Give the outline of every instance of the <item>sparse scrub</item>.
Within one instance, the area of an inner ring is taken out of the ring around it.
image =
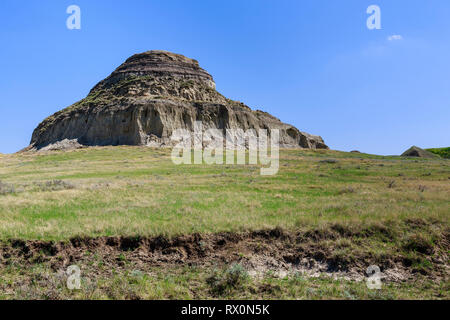
[[[1,180],[0,183],[0,195],[12,194],[15,193],[15,189],[14,185],[5,183],[4,184]]]
[[[339,194],[341,195],[342,194],[354,193],[357,191],[352,187],[346,187],[341,189],[340,189],[338,193]]]
[[[326,159],[318,161],[321,163],[334,164],[338,163],[339,161],[335,159]]]
[[[72,183],[66,181],[58,180],[52,180],[42,183],[36,183],[36,185],[40,191],[52,191],[67,190],[74,189],[75,185]]]
[[[234,264],[229,268],[225,271],[221,271],[215,270],[213,274],[206,280],[211,289],[212,292],[220,296],[225,294],[229,294],[232,290],[239,289],[245,282],[248,278],[248,274],[244,267],[240,264]]]

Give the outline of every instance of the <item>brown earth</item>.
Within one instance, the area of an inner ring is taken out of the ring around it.
[[[111,270],[115,268],[125,268],[124,260],[128,261],[134,266],[144,270],[149,267],[163,267],[188,265],[207,268],[239,263],[247,269],[250,275],[258,277],[270,271],[281,276],[296,273],[301,273],[313,277],[325,274],[335,278],[362,280],[366,277],[365,271],[369,265],[378,265],[387,281],[404,281],[413,279],[415,274],[421,274],[435,281],[448,277],[447,258],[445,254],[450,248],[448,235],[441,239],[439,247],[416,246],[412,248],[433,262],[432,268],[426,271],[412,267],[408,256],[400,252],[390,255],[375,256],[362,252],[349,255],[339,255],[335,253],[339,248],[337,239],[339,230],[325,232],[317,230],[305,233],[287,232],[279,229],[240,233],[197,234],[181,236],[170,239],[161,236],[153,238],[127,237],[75,238],[67,242],[11,240],[0,244],[0,266],[6,266],[12,263],[18,263],[24,266],[29,266],[42,263],[49,264],[54,271],[64,270],[70,265],[76,264],[82,268],[89,263],[92,258],[87,252],[94,254],[103,261],[106,266],[112,266],[104,270]],[[322,242],[329,240],[326,245]]]
[[[439,156],[430,152],[420,148],[416,146],[413,146],[406,151],[400,156],[411,157],[430,158],[439,158]]]

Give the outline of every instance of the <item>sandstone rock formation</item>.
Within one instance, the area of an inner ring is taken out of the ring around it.
[[[438,158],[440,157],[430,152],[420,148],[416,146],[412,146],[412,147],[405,151],[401,156],[413,157],[432,158]]]
[[[35,150],[44,148],[48,150],[71,148],[82,146],[128,145],[143,145],[159,147],[174,145],[170,138],[175,129],[187,129],[192,131],[194,121],[202,121],[204,130],[209,128],[226,129],[280,129],[280,147],[293,148],[328,148],[321,137],[302,132],[265,112],[252,110],[242,103],[228,99],[215,90],[213,77],[200,67],[197,61],[178,54],[162,51],[149,51],[134,55],[128,59],[109,76],[97,84],[84,99],[63,110],[56,113],[46,119],[34,130],[29,149]]]

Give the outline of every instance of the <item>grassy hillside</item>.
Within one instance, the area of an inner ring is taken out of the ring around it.
[[[448,148],[435,148],[425,149],[428,151],[438,155],[442,157],[443,158],[450,159],[450,147],[446,147]]]
[[[0,160],[0,253],[4,253],[0,265],[0,286],[6,293],[0,297],[89,298],[252,298],[256,297],[277,298],[449,298],[448,273],[450,190],[450,162],[444,159],[412,159],[330,151],[288,150],[281,152],[279,173],[274,176],[261,176],[257,165],[173,165],[169,150],[134,147],[107,147],[41,154],[4,155]],[[75,262],[90,271],[95,287],[73,292],[62,288],[59,278],[43,284],[32,280],[38,275],[62,269]],[[364,270],[371,264],[376,264],[389,273],[384,291],[367,291],[364,280]],[[317,274],[313,277],[303,275],[312,270]],[[25,285],[25,292],[14,289]],[[263,273],[262,277],[250,276]]]

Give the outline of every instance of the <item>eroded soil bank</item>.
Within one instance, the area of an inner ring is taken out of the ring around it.
[[[329,276],[333,278],[360,281],[367,278],[366,270],[369,265],[378,265],[383,273],[384,281],[393,282],[412,281],[419,275],[434,281],[448,282],[448,264],[449,236],[445,234],[432,245],[417,238],[404,243],[401,248],[384,251],[370,250],[371,240],[380,235],[371,235],[369,230],[365,230],[366,234],[352,234],[336,225],[326,230],[314,230],[307,232],[290,232],[279,229],[265,230],[252,232],[184,235],[172,238],[158,237],[151,238],[129,237],[74,238],[66,242],[57,242],[13,240],[0,243],[0,266],[4,268],[19,263],[24,269],[43,264],[55,272],[60,272],[71,265],[88,266],[95,273],[108,273],[118,269],[130,268],[144,270],[151,268],[168,268],[180,266],[187,266],[213,269],[239,264],[252,277],[263,277],[267,273],[280,278],[295,274],[301,274],[307,277]],[[91,267],[100,261],[102,267],[95,271]],[[385,245],[389,247],[389,234],[385,234]]]

